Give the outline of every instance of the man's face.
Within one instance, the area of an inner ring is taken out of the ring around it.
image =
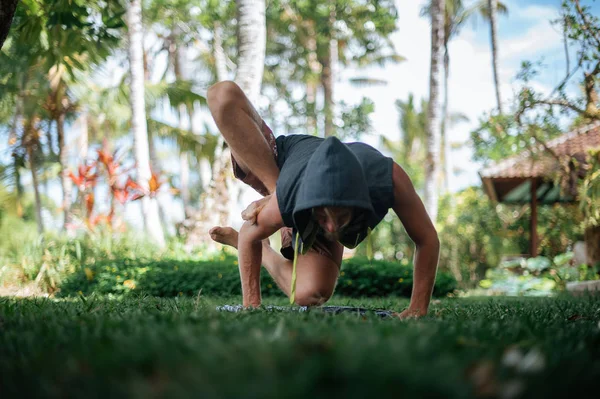
[[[353,215],[353,209],[349,207],[315,207],[313,211],[314,218],[324,231],[324,234],[327,239],[333,241],[338,241],[344,229],[351,222]]]

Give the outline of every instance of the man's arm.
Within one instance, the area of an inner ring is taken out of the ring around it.
[[[282,227],[284,227],[278,205],[276,196],[272,195],[264,206],[257,214],[255,222],[247,220],[241,227],[238,238],[238,258],[242,288],[243,298],[243,306],[247,307],[251,306],[256,307],[261,304],[260,283],[260,269],[262,261],[262,240],[267,238]]]
[[[394,162],[393,169],[394,201],[393,209],[401,221],[410,237],[416,245],[416,251],[414,261],[413,290],[409,307],[399,317],[422,316],[427,314],[435,280],[439,256],[440,245],[436,230],[421,200],[417,194],[409,177],[399,165]]]

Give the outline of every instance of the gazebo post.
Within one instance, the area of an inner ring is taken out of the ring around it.
[[[537,255],[538,242],[537,227],[537,178],[531,178],[531,191],[530,208],[531,212],[530,225],[530,257],[536,257]]]

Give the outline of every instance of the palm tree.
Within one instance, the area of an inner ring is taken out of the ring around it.
[[[89,69],[105,59],[120,40],[110,31],[123,27],[120,17],[122,9],[118,3],[106,5],[93,2],[85,5],[67,0],[24,1],[17,14],[19,22],[15,37],[20,46],[25,46],[31,49],[31,66],[41,70],[45,77],[40,95],[43,108],[46,112],[49,119],[55,123],[58,147],[58,162],[60,166],[60,180],[63,194],[62,205],[64,216],[63,230],[70,223],[71,191],[71,181],[68,176],[68,156],[65,138],[65,125],[67,118],[73,115],[78,108],[77,99],[73,97],[70,87],[77,81],[76,75]],[[48,151],[54,156],[51,144]],[[49,132],[49,144],[53,141]]]
[[[484,19],[490,19],[489,7],[486,0],[480,0],[470,7],[465,7],[463,0],[445,0],[444,27],[444,40],[443,44],[444,50],[444,95],[442,115],[441,140],[442,177],[444,190],[448,191],[449,178],[450,174],[446,160],[448,156],[450,139],[447,136],[448,125],[450,117],[449,114],[449,93],[450,59],[449,44],[451,40],[459,34],[460,30],[466,21],[478,14],[482,15]],[[496,2],[498,11],[503,14],[507,14],[507,7],[502,3]],[[431,8],[430,3],[421,10],[421,15],[429,17]]]
[[[238,57],[235,81],[242,89],[252,103],[256,105],[259,95],[263,77],[266,41],[265,0],[237,0],[238,29],[237,34]],[[188,245],[195,245],[202,243],[209,246],[213,245],[207,234],[208,229],[215,225],[229,223],[230,205],[239,190],[239,183],[231,180],[228,176],[232,167],[230,151],[220,137],[216,149],[214,161],[212,167],[212,178],[202,198],[202,208],[197,218],[194,228],[188,234]],[[214,60],[216,64],[217,78],[222,78],[226,70],[223,65],[225,59],[219,29],[213,41]]]
[[[8,34],[12,21],[18,2],[18,0],[0,0],[0,49],[1,49]]]
[[[414,94],[410,93],[407,101],[397,100],[395,104],[400,114],[399,123],[402,134],[402,148],[400,152],[400,162],[407,164],[416,163],[421,165],[423,161],[422,157],[415,153],[415,147],[419,147],[418,152],[424,148],[423,145],[426,139],[428,101],[422,99],[420,109],[415,105]]]
[[[466,16],[468,18],[479,14],[482,18],[490,23],[490,34],[492,53],[492,65],[498,111],[502,115],[502,107],[499,84],[498,71],[498,55],[497,32],[497,15],[500,14],[506,15],[508,12],[507,6],[503,3],[496,0],[478,0],[471,6],[465,10]]]
[[[136,167],[138,183],[147,190],[152,174],[150,167],[150,162],[148,136],[144,95],[144,72],[143,49],[142,14],[141,0],[130,0],[127,15],[128,36],[129,42],[128,46],[130,73],[130,100],[132,113],[131,124],[134,140]],[[155,199],[145,195],[141,200],[144,226],[151,239],[160,247],[164,247],[165,243],[164,234],[160,223],[158,205]]]
[[[415,186],[419,191],[423,188],[424,178],[424,171],[421,165],[425,164],[426,156],[425,146],[427,139],[427,114],[429,106],[427,100],[423,99],[417,104],[412,93],[410,93],[407,100],[396,100],[395,104],[399,114],[399,124],[401,136],[399,141],[393,141],[382,137],[382,143],[385,148],[392,153],[393,157],[407,170]],[[451,113],[448,118],[450,125],[468,120],[464,114],[458,113]],[[448,153],[446,160],[440,159],[442,163],[450,158]]]
[[[447,135],[449,112],[449,86],[450,64],[449,43],[453,36],[457,35],[460,28],[467,16],[461,0],[446,0],[444,18],[444,38],[443,42],[444,50],[444,96],[442,114],[441,139],[441,165],[443,182],[442,186],[445,192],[449,191],[450,172],[448,167],[449,147],[449,139]]]
[[[396,100],[395,104],[399,114],[399,126],[401,133],[399,140],[391,140],[382,135],[381,139],[381,143],[384,148],[391,153],[393,158],[406,170],[418,191],[423,189],[424,171],[422,166],[425,161],[425,147],[427,135],[427,114],[428,104],[426,100],[421,100],[420,104],[416,103],[414,96],[411,92],[406,100]]]
[[[444,38],[444,26],[445,0],[432,0],[431,9],[431,49],[430,82],[429,105],[428,110],[426,158],[425,171],[425,182],[424,199],[427,210],[434,224],[437,217],[438,198],[437,181],[438,172],[440,167],[439,159],[440,149],[441,134],[439,94],[439,86],[441,75],[440,65],[442,60],[442,54]]]
[[[490,34],[492,53],[492,66],[496,96],[498,112],[502,115],[502,105],[499,85],[498,70],[498,57],[497,34],[497,23],[496,18],[498,11],[498,0],[488,0],[488,4],[490,27]]]
[[[69,177],[68,162],[69,157],[65,140],[65,123],[66,117],[75,111],[76,106],[67,92],[67,84],[65,78],[66,70],[61,63],[52,67],[49,72],[50,93],[44,106],[50,115],[56,126],[57,139],[58,145],[58,162],[60,166],[60,177],[62,192],[62,207],[64,215],[63,224],[64,231],[71,222],[72,183]]]
[[[28,160],[32,178],[32,184],[34,192],[36,208],[36,218],[39,235],[44,232],[44,225],[41,212],[42,207],[39,189],[39,181],[37,171],[37,157],[40,152],[39,132],[35,125],[35,123],[32,119],[28,119],[23,130],[22,145],[26,150]]]
[[[167,76],[170,72],[175,78],[175,85],[186,82],[193,76],[185,66],[189,64],[188,59],[188,50],[200,50],[200,58],[192,62],[196,67],[193,72],[201,71],[210,73],[212,81],[219,81],[227,79],[227,57],[224,50],[223,35],[223,29],[220,19],[233,11],[231,2],[224,3],[217,0],[205,0],[199,1],[177,0],[174,7],[171,0],[167,3],[163,0],[154,0],[148,5],[147,21],[159,32],[158,36],[162,43],[159,51],[167,53],[168,64],[163,75],[163,82],[167,80]],[[165,125],[161,126],[160,133],[167,134],[172,133],[177,135],[182,132],[190,132],[184,136],[190,138],[198,133],[194,124],[196,104],[205,105],[204,97],[199,101],[193,98],[194,94],[191,90],[186,96],[182,90],[175,104],[173,97],[169,97],[170,106],[177,108],[173,110],[178,116],[177,129],[170,129]],[[189,163],[192,159],[204,161],[206,149],[212,148],[211,143],[202,150],[191,153],[181,153],[180,160],[179,187],[186,219],[190,218],[192,214],[189,180],[190,171]],[[213,33],[212,47],[204,44],[204,33]],[[190,81],[192,90],[195,83]],[[182,137],[172,137],[178,140]],[[196,66],[201,64],[201,69]],[[209,136],[204,135],[203,139]]]
[[[339,0],[328,2],[327,6],[316,0],[301,1],[283,0],[275,0],[269,8],[268,26],[270,39],[267,54],[274,59],[283,59],[290,62],[271,65],[265,76],[265,84],[278,92],[278,97],[286,98],[290,104],[299,103],[294,98],[297,91],[296,85],[306,87],[304,103],[293,110],[295,118],[307,122],[300,126],[293,126],[286,121],[285,126],[289,131],[298,128],[311,133],[317,132],[316,99],[318,89],[321,88],[324,119],[323,128],[325,136],[335,134],[334,116],[340,114],[335,110],[334,95],[339,66],[353,65],[359,67],[365,67],[376,64],[382,65],[388,62],[399,62],[403,60],[396,52],[389,36],[396,29],[397,11],[391,2]],[[381,79],[357,78],[350,81],[359,85],[383,83]]]

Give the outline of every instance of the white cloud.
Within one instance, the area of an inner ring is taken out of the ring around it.
[[[548,50],[552,50],[561,47],[562,36],[548,20],[538,20],[536,24],[530,27],[525,34],[509,39],[505,39],[500,41],[503,56],[509,59],[516,58],[520,58],[524,56],[528,56],[533,53],[539,53]]]

